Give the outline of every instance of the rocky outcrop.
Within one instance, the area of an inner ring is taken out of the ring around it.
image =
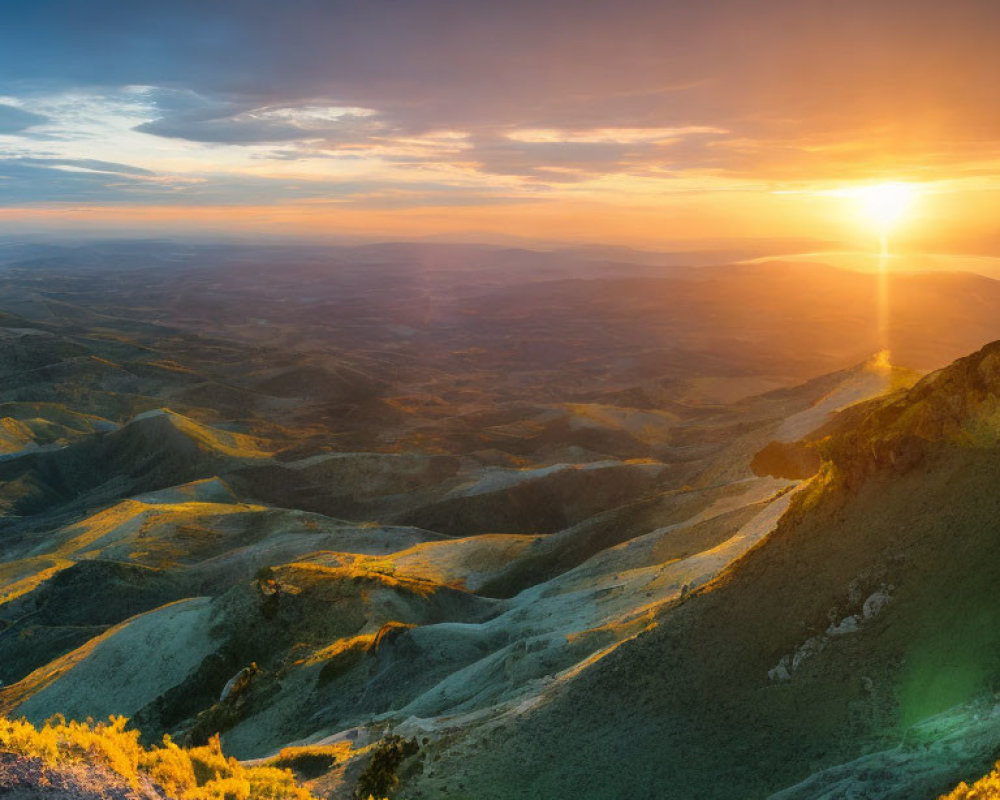
[[[865,599],[857,613],[849,614],[841,618],[832,620],[824,634],[811,637],[796,648],[793,652],[783,655],[776,666],[768,671],[768,679],[773,682],[790,680],[793,674],[803,662],[825,650],[831,639],[859,632],[864,624],[878,615],[890,601],[890,592],[893,587],[889,586],[878,589]]]
[[[21,756],[6,752],[0,752],[0,795],[9,800],[170,800],[146,778],[141,777],[133,783],[103,767],[87,764],[73,764],[56,767],[47,765],[40,759]]]
[[[968,447],[994,447],[1000,444],[1000,340],[987,345],[977,352],[925,377],[909,390],[853,409],[821,444],[821,451],[848,487],[856,488],[870,475],[881,472],[904,474],[922,464],[935,444],[944,443]]]

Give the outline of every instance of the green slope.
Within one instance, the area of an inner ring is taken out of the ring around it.
[[[554,691],[540,705],[503,725],[483,726],[440,753],[439,765],[413,789],[434,797],[461,781],[466,789],[446,796],[491,798],[540,797],[613,798],[631,796],[726,798],[762,798],[819,770],[898,743],[910,725],[955,705],[989,697],[1000,687],[1000,448],[994,426],[1000,380],[1000,345],[995,344],[920,383],[906,395],[871,404],[823,445],[830,462],[810,490],[798,499],[775,533],[713,584],[662,615],[655,630],[623,646]],[[907,785],[905,797],[928,796],[989,765],[982,752],[955,750],[952,775],[937,773],[925,784]],[[827,635],[828,627],[862,611],[864,601],[879,592],[891,597],[881,612],[862,622],[855,634]],[[787,680],[771,680],[769,674],[784,658],[812,650]]]

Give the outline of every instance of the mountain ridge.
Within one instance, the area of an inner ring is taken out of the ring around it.
[[[822,766],[899,740],[913,723],[958,704],[975,701],[1000,679],[991,654],[999,643],[989,620],[999,576],[993,567],[1000,543],[994,483],[1000,473],[1000,438],[989,424],[1000,383],[995,367],[1000,343],[993,343],[898,395],[871,402],[854,425],[820,443],[832,461],[796,498],[773,532],[715,579],[657,618],[657,626],[611,652],[527,714],[509,732],[483,731],[490,750],[460,748],[440,766],[443,774],[461,773],[472,797],[505,798],[524,792],[571,791],[594,799],[646,791],[715,796],[721,786],[747,797],[765,797]],[[983,746],[955,747],[950,769],[901,768],[889,797],[933,796],[993,761]],[[548,764],[546,772],[520,773],[514,785],[491,782],[492,764],[525,759],[526,742],[544,743],[536,763]],[[921,458],[890,458],[901,442],[920,445]],[[863,603],[881,596],[876,613],[862,614]],[[643,750],[628,751],[625,741],[645,740]],[[964,434],[966,420],[977,421],[973,438]],[[893,421],[888,439],[882,437],[886,417]],[[692,702],[699,697],[712,699],[708,706]]]

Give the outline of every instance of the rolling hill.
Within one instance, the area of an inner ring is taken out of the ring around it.
[[[127,715],[149,747],[167,734],[188,748],[214,747],[254,764],[293,746],[338,754],[305,781],[324,797],[347,798],[378,752],[399,753],[400,796],[497,799],[528,796],[837,797],[850,793],[929,798],[988,771],[1000,742],[989,722],[998,673],[993,608],[996,456],[1000,440],[1000,345],[948,362],[1000,335],[1000,283],[966,274],[895,276],[892,362],[865,333],[872,277],[816,265],[770,263],[689,269],[589,262],[520,251],[401,247],[178,251],[168,277],[95,247],[0,267],[0,711],[38,725],[55,713],[72,720]]]

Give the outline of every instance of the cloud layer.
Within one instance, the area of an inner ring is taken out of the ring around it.
[[[46,122],[47,118],[41,115],[30,112],[16,106],[0,104],[0,135],[20,133]]]
[[[995,168],[1000,126],[1000,55],[995,45],[1000,5],[990,0],[841,0],[770,0],[758,3],[741,0],[569,0],[488,2],[484,0],[322,0],[138,3],[127,0],[38,0],[6,8],[0,35],[0,151],[7,159],[0,182],[0,203],[138,198],[214,197],[219,202],[258,201],[270,184],[274,199],[368,196],[356,186],[434,184],[436,193],[485,199],[536,197],[575,185],[626,177],[644,185],[658,181],[662,191],[690,190],[683,177],[704,176],[706,190],[719,181],[759,184],[900,176],[932,180],[948,175],[991,174]],[[71,171],[67,160],[116,160],[103,144],[118,136],[123,161],[148,172]]]

